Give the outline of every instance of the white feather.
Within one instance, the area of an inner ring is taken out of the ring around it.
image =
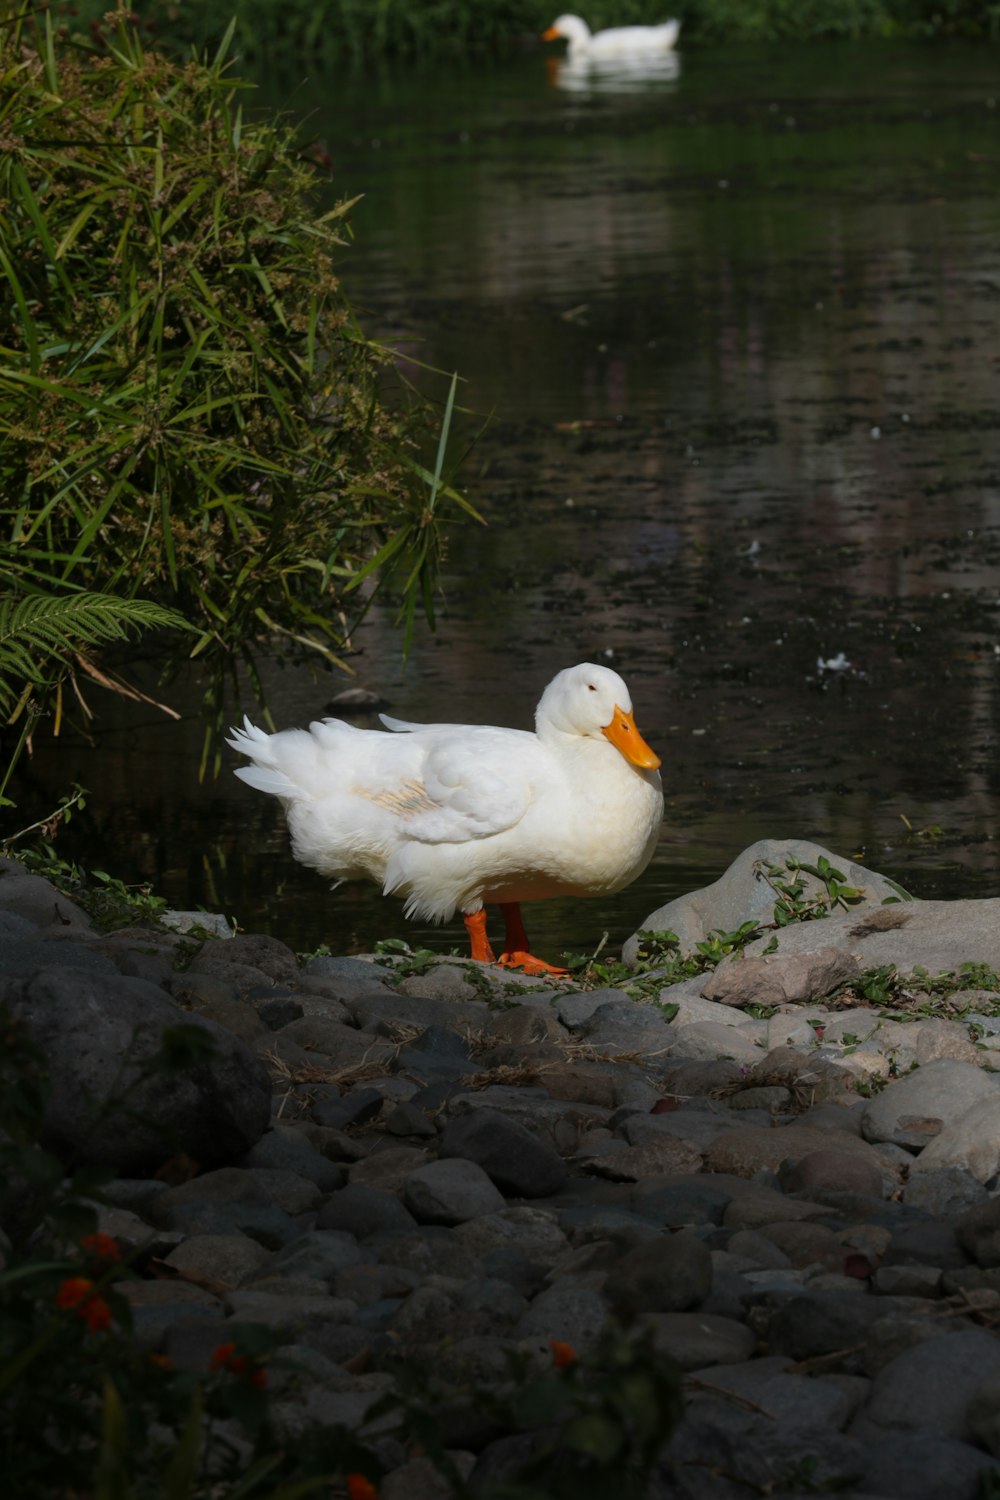
[[[235,772],[251,786],[279,797],[284,805],[296,859],[336,880],[370,878],[404,899],[407,915],[438,921],[477,909],[486,901],[524,901],[552,895],[613,893],[636,878],[652,856],[663,808],[659,774],[631,764],[603,733],[618,710],[631,713],[631,700],[623,680],[608,668],[586,663],[559,673],[538,704],[535,733],[480,725],[418,724],[382,716],[388,732],[360,729],[332,718],[270,735],[248,723],[233,732],[228,744],[253,762]]]

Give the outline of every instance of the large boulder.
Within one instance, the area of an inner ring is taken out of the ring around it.
[[[114,1167],[120,1176],[139,1175],[155,1168],[171,1155],[183,1152],[205,1167],[224,1163],[250,1149],[268,1128],[272,1090],[266,1070],[241,1040],[215,1023],[180,1010],[159,987],[143,980],[64,967],[47,967],[28,976],[0,978],[0,1005],[21,1021],[46,1058],[51,1083],[41,1142],[59,1157],[77,1163]],[[183,1025],[203,1033],[213,1044],[212,1056],[191,1066],[165,1067],[162,1052],[165,1029]]]
[[[862,892],[860,899],[851,905],[853,910],[900,899],[900,888],[887,878],[808,840],[764,840],[758,841],[743,851],[718,880],[706,887],[673,900],[650,914],[642,925],[643,930],[675,932],[682,953],[692,952],[715,931],[731,932],[747,921],[769,922],[778,894],[763,873],[769,865],[779,866],[783,882],[794,878],[787,868],[789,860],[815,865],[824,857],[842,874],[846,884]],[[802,875],[805,896],[819,895],[826,889],[821,881],[804,871]],[[639,947],[638,932],[624,944],[623,961],[634,965]]]

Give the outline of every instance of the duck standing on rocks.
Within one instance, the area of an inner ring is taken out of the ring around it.
[[[469,935],[473,959],[496,962],[487,937],[485,903],[499,903],[505,922],[505,945],[498,962],[530,973],[563,972],[530,954],[519,903],[548,897],[610,895],[624,888],[644,870],[654,852],[663,808],[658,757],[638,733],[626,683],[611,669],[586,662],[560,672],[545,689],[535,713],[535,733],[483,725],[414,724],[381,715],[388,732],[361,729],[333,718],[311,723],[310,727],[268,734],[246,720],[227,743],[254,763],[235,770],[243,781],[282,800],[296,859],[339,881],[368,877],[380,883],[384,893],[403,896],[406,916],[444,923],[459,909]]]
[[[634,58],[668,51],[675,46],[680,29],[680,21],[675,19],[651,26],[633,26],[613,28],[592,33],[586,22],[575,14],[563,14],[541,35],[544,41],[563,39],[568,42],[568,52],[571,57],[588,57],[596,59],[626,56]]]

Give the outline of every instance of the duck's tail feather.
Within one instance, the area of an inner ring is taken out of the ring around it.
[[[287,775],[274,766],[269,743],[271,736],[265,731],[257,727],[245,716],[242,728],[233,727],[226,743],[237,752],[250,758],[255,764],[235,768],[235,775],[249,785],[263,792],[286,798],[296,795],[299,790]]]
[[[283,772],[259,766],[258,765],[237,767],[233,773],[247,784],[263,792],[286,798],[301,796],[301,791]]]

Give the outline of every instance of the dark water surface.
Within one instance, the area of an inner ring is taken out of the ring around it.
[[[847,45],[682,55],[676,76],[618,80],[554,77],[540,53],[497,68],[363,82],[323,78],[265,86],[267,100],[309,115],[332,157],[337,196],[365,193],[339,270],[370,331],[463,380],[461,401],[492,418],[463,475],[489,527],[464,526],[451,543],[439,633],[422,636],[405,667],[388,618],[377,614],[356,638],[358,683],[382,693],[397,715],[527,725],[541,689],[557,669],[583,659],[606,661],[627,677],[643,733],[663,753],[667,814],[656,862],[630,891],[602,904],[543,903],[527,917],[538,950],[591,949],[606,929],[617,944],[660,902],[715,877],[755,838],[805,835],[894,875],[921,896],[989,895],[1000,890],[1000,782],[995,751],[1000,673],[1000,86],[995,48]],[[199,787],[200,696],[190,683],[180,726],[99,700],[98,750],[41,744],[31,773],[40,800],[77,778],[93,790],[87,821],[74,822],[60,846],[129,878],[149,878],[177,904],[217,907],[303,947],[363,948],[393,932],[448,948],[462,932],[415,929],[371,887],[328,893],[322,879],[291,865],[279,809],[229,776]],[[275,668],[270,675],[275,720],[284,726],[321,715],[343,680]],[[816,667],[842,653],[852,665],[840,673]]]

